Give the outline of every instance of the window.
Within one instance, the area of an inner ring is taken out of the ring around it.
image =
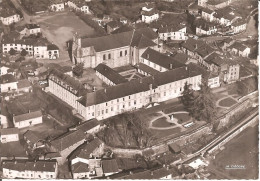
[[[108,109],[106,109],[106,113],[108,113]]]
[[[117,102],[119,102],[119,99],[117,99]]]
[[[132,52],[132,57],[133,55],[133,50]]]
[[[109,52],[108,57],[108,59],[111,59],[111,54]]]
[[[111,111],[113,111],[113,107],[111,107]]]
[[[127,50],[125,50],[125,57],[127,54]]]
[[[125,100],[123,97],[123,102]]]
[[[130,99],[131,99],[130,95],[129,98]]]
[[[122,51],[120,51],[120,57],[122,57]]]
[[[134,100],[134,105],[136,105],[136,100]]]
[[[129,106],[131,106],[131,102],[129,102]]]
[[[104,114],[104,110],[102,110],[102,116]]]
[[[103,58],[103,60],[106,60],[106,55],[104,53]]]

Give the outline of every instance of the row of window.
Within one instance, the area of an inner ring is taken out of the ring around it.
[[[111,59],[111,53],[107,54],[104,54],[103,56],[103,60],[106,60],[109,59],[107,60]],[[124,52],[124,56],[126,56],[127,56],[128,52],[126,49]],[[122,57],[123,55],[123,51],[120,51],[120,57]]]

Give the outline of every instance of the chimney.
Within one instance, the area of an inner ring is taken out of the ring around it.
[[[85,83],[84,86],[85,89],[87,89],[87,83]]]
[[[170,69],[172,69],[173,68],[173,64],[171,63],[170,65]]]
[[[149,54],[147,54],[147,58],[149,58]]]
[[[153,175],[153,171],[151,171],[151,175]]]
[[[166,169],[169,170],[169,165],[167,165]]]
[[[188,68],[188,67],[186,66],[185,68],[187,72]]]
[[[104,90],[105,94],[107,92],[105,88]]]
[[[163,167],[166,167],[165,163],[164,165],[163,163]]]
[[[151,91],[152,89],[152,84],[149,84],[149,87]]]
[[[142,78],[140,78],[140,82],[142,85]]]
[[[199,48],[198,47],[197,42],[195,45],[195,49]]]
[[[15,164],[17,164],[17,161],[15,161]]]
[[[45,166],[45,162],[43,166],[44,168]]]
[[[96,87],[94,86],[93,88],[93,92],[95,92],[96,91]]]
[[[131,171],[128,173],[131,175],[133,175],[133,172]]]
[[[28,113],[30,113],[30,109],[29,108]]]

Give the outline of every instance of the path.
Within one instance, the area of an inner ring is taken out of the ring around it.
[[[152,120],[150,121],[149,126],[150,129],[161,130],[166,130],[176,128],[178,127],[182,130],[180,131],[184,131],[187,129],[183,127],[182,124],[179,124],[177,119],[175,119],[171,120],[169,116],[170,115],[182,113],[184,113],[188,114],[188,112],[184,111],[173,112],[168,114],[163,113],[165,112],[159,111],[161,112],[157,112],[161,114],[161,116],[157,117],[156,117]],[[175,123],[174,124],[173,126],[165,127],[155,127],[151,124],[154,124],[152,123],[161,118],[162,118],[165,117],[167,122],[171,123]],[[191,119],[189,121],[193,119],[191,117]]]

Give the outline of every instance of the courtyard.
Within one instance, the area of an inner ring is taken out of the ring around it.
[[[72,12],[64,11],[66,12],[54,13],[50,13],[34,16],[37,17],[37,23],[39,23],[41,27],[44,38],[45,37],[50,41],[57,45],[59,47],[60,51],[60,56],[58,60],[48,60],[44,60],[45,63],[51,63],[55,62],[60,64],[67,65],[72,62],[68,61],[70,60],[67,48],[67,41],[71,40],[73,38],[73,34],[77,32],[78,35],[81,36],[93,35],[95,32],[91,27],[86,24],[78,17],[73,13]]]

